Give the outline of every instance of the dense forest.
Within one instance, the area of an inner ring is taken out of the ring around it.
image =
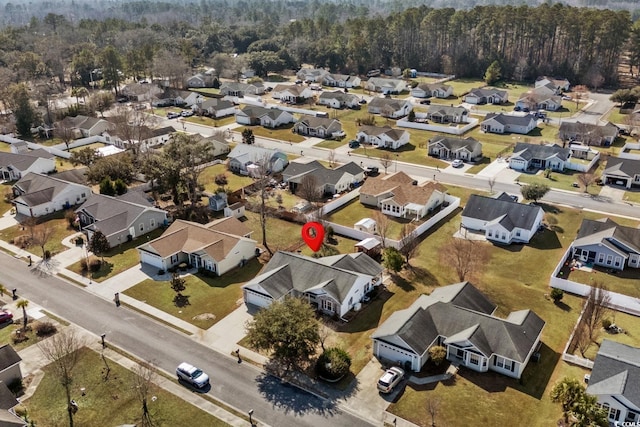
[[[636,67],[640,64],[640,21],[633,23],[628,11],[572,7],[557,3],[537,6],[477,6],[471,9],[433,8],[422,6],[384,15],[368,15],[367,8],[355,0],[345,3],[315,2],[319,7],[311,17],[283,20],[282,1],[229,1],[230,7],[216,9],[214,14],[197,15],[197,22],[175,19],[162,23],[156,22],[196,3],[178,1],[174,8],[162,2],[100,1],[130,18],[70,19],[62,14],[49,13],[41,19],[32,16],[25,25],[0,28],[0,100],[5,101],[10,83],[55,81],[88,87],[98,77],[91,72],[99,68],[102,87],[115,88],[124,77],[166,77],[179,81],[199,66],[214,66],[224,77],[236,78],[243,67],[253,68],[258,75],[298,68],[304,63],[327,68],[333,72],[365,74],[368,69],[393,66],[453,74],[462,77],[482,77],[490,64],[498,62],[502,77],[518,80],[531,80],[541,74],[561,76],[590,85],[615,84],[618,75],[621,53],[628,57],[627,62]],[[236,14],[246,19],[227,24],[227,18]],[[131,20],[137,14],[144,14],[144,19]],[[140,12],[153,6],[157,12]],[[263,4],[263,8],[251,9],[250,5]],[[202,0],[199,7],[214,3]],[[310,2],[287,2],[304,6]],[[295,8],[287,12],[293,17]],[[347,9],[349,17],[342,19]]]

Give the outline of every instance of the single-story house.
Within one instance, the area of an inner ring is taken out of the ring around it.
[[[268,173],[277,173],[283,171],[289,163],[286,154],[278,150],[265,148],[246,144],[237,144],[228,155],[228,169],[233,172],[243,175],[250,175],[248,166],[255,165],[262,165],[267,163],[267,169]]]
[[[182,220],[177,220],[158,238],[137,247],[141,264],[146,264],[166,271],[184,262],[195,268],[202,268],[220,276],[236,267],[242,266],[256,255],[257,242],[249,237],[251,232],[244,224],[234,217],[227,217],[205,224]]]
[[[385,126],[381,127],[377,126],[364,125],[359,128],[355,138],[360,142],[374,145],[380,148],[390,148],[395,150],[409,143],[410,139],[410,134],[405,130]]]
[[[372,234],[378,233],[377,232],[377,223],[374,219],[370,218],[363,218],[354,224],[354,229],[360,231],[366,232]]]
[[[602,179],[605,184],[614,185],[620,185],[629,189],[633,186],[640,186],[640,160],[636,159],[632,159],[615,157],[609,157],[607,161],[606,167],[602,173]]]
[[[23,153],[0,152],[0,178],[3,180],[14,181],[31,172],[34,173],[47,174],[55,171],[56,164],[54,155],[43,149],[39,149]]]
[[[468,116],[468,110],[461,106],[448,106],[433,104],[428,107],[427,112],[427,119],[431,120],[437,123],[466,123]]]
[[[619,128],[612,123],[608,122],[604,125],[585,123],[578,121],[574,122],[562,121],[558,134],[558,138],[563,141],[575,141],[587,146],[611,146],[619,134]]]
[[[482,372],[493,371],[514,378],[520,378],[532,356],[537,351],[545,322],[537,314],[530,310],[521,310],[510,313],[505,320],[494,315],[497,306],[469,282],[463,282],[437,288],[429,295],[421,295],[409,308],[394,312],[373,334],[373,354],[379,359],[396,363],[401,362],[412,371],[419,372],[429,358],[429,349],[434,346],[443,346],[446,350],[446,359],[475,371]]]
[[[305,82],[321,83],[326,75],[330,74],[328,71],[322,68],[301,68],[296,74],[297,78]]]
[[[186,86],[189,88],[210,88],[214,86],[215,76],[211,73],[198,73],[192,76],[191,76],[186,79]]]
[[[571,245],[572,257],[583,262],[623,271],[625,267],[640,268],[640,229],[620,225],[608,218],[596,220],[583,219],[576,238]]]
[[[296,103],[303,102],[307,99],[313,97],[313,93],[309,87],[305,85],[295,85],[277,84],[273,89],[271,93],[274,99],[279,99],[283,102],[292,103]]]
[[[275,108],[267,108],[256,106],[247,106],[242,109],[236,111],[235,119],[237,123],[245,125],[260,125],[269,128],[276,128],[280,126],[295,122],[295,118],[291,113]]]
[[[255,83],[247,84],[249,83],[231,82],[222,82],[220,88],[220,94],[224,96],[243,97],[246,95],[261,95],[265,93],[265,86],[261,83]]]
[[[82,137],[87,137],[100,135],[104,132],[112,128],[115,125],[104,119],[80,115],[73,117],[69,115],[55,125],[57,129],[69,130],[72,132],[74,139]]]
[[[137,102],[148,102],[154,99],[155,97],[163,92],[163,89],[154,84],[129,83],[131,84],[127,84],[120,89],[119,95],[125,97],[130,101]]]
[[[15,183],[12,189],[14,196],[13,204],[15,205],[17,213],[31,217],[37,217],[45,215],[61,210],[68,209],[75,205],[85,202],[92,193],[91,188],[88,186],[62,180],[54,176],[32,173],[28,173]]]
[[[303,135],[313,137],[326,138],[328,139],[344,137],[344,132],[342,129],[342,124],[336,119],[325,117],[320,117],[309,115],[304,115],[293,125],[293,132]]]
[[[380,209],[383,214],[401,218],[420,219],[444,203],[447,190],[443,185],[432,181],[419,185],[414,184],[414,180],[403,172],[399,172],[394,174],[381,177],[369,177],[360,189],[360,202],[365,205],[374,206]]]
[[[229,153],[231,149],[229,144],[223,137],[221,133],[219,133],[206,137],[199,134],[194,135],[194,140],[198,142],[204,142],[212,146],[212,154],[217,157],[222,156]]]
[[[119,126],[115,126],[111,129],[104,132],[103,135],[107,143],[122,149],[135,148],[145,151],[152,147],[165,144],[170,141],[171,137],[176,131],[172,126],[163,127],[154,129],[144,125],[138,125],[125,127]]]
[[[155,207],[145,198],[143,193],[135,191],[130,191],[121,196],[115,197],[98,194],[93,194],[75,211],[79,220],[81,230],[87,234],[87,238],[91,239],[94,232],[100,231],[104,234],[112,248],[116,246],[148,233],[167,224],[167,212]]]
[[[586,393],[597,398],[597,405],[604,410],[611,425],[626,425],[631,426],[640,424],[640,363],[640,349],[629,345],[604,339],[601,344],[596,355],[591,373],[589,375]]]
[[[204,101],[205,97],[196,92],[184,90],[170,88],[165,90],[163,97],[166,98],[173,99],[175,104],[176,105],[180,105],[191,108]]]
[[[7,344],[0,347],[0,425],[4,427],[26,427],[27,423],[21,418],[17,416],[13,408],[20,403],[16,398],[14,394],[9,390],[8,385],[22,380],[22,375],[20,367],[21,358],[11,345]]]
[[[509,165],[511,169],[525,171],[531,169],[550,169],[554,171],[563,171],[570,160],[572,151],[568,148],[564,148],[556,144],[543,145],[527,143],[517,143],[512,154],[509,159]]]
[[[443,136],[437,136],[429,140],[428,147],[428,155],[444,159],[460,159],[466,161],[471,161],[482,157],[482,144],[472,137],[462,138]]]
[[[359,166],[354,162],[350,162],[339,167],[335,168],[327,168],[316,160],[306,163],[294,162],[290,163],[282,173],[283,182],[287,183],[291,192],[296,193],[298,187],[306,177],[313,177],[318,188],[323,195],[333,195],[348,190],[364,180],[364,169]]]
[[[486,239],[493,242],[505,244],[520,243],[528,243],[538,230],[541,225],[544,215],[543,209],[536,205],[523,204],[513,200],[508,194],[502,193],[495,197],[490,197],[479,195],[471,195],[462,212],[462,227],[469,230],[484,232]]]
[[[361,84],[361,80],[359,76],[340,74],[335,74],[331,73],[324,76],[322,83],[327,86],[333,87],[348,88],[358,88]]]
[[[310,257],[295,253],[277,251],[259,275],[242,286],[245,303],[261,307],[267,307],[274,301],[279,301],[288,296],[303,298],[319,311],[328,314],[334,314],[340,317],[344,316],[361,302],[365,295],[381,283],[383,267],[364,253],[345,254],[319,258]]]
[[[318,98],[318,104],[337,109],[344,108],[357,108],[360,104],[359,105],[360,98],[353,94],[342,91],[324,91]]]
[[[380,77],[371,77],[365,82],[364,87],[365,90],[377,92],[384,94],[399,94],[405,90],[406,90],[407,85],[405,81],[400,79],[396,79]]]
[[[508,133],[527,134],[533,130],[537,125],[537,120],[533,114],[519,115],[513,115],[501,113],[489,113],[481,123],[481,127],[482,131],[486,132],[503,134]]]
[[[569,91],[570,87],[570,82],[565,78],[556,78],[545,76],[541,76],[536,79],[534,86],[537,88],[540,87],[548,87],[554,90],[556,94],[563,92]]]
[[[395,118],[400,118],[408,115],[413,107],[409,101],[400,99],[382,98],[377,97],[372,99],[369,103],[367,107],[369,114],[379,114],[384,117]]]
[[[556,111],[562,107],[562,99],[559,95],[549,94],[546,90],[542,91],[538,89],[534,89],[532,90],[521,94],[518,100],[515,104],[516,108],[533,110],[539,110]]]
[[[453,94],[453,87],[449,85],[438,83],[421,83],[411,90],[411,96],[419,98],[427,98],[431,97],[442,98],[447,98]]]
[[[194,105],[193,108],[196,112],[210,116],[210,117],[217,118],[229,116],[235,114],[236,110],[236,106],[230,101],[222,99],[213,98],[211,99],[207,99]]]
[[[482,104],[502,104],[508,102],[508,92],[506,91],[491,87],[487,87],[485,88],[475,88],[470,90],[464,97],[464,102],[471,104],[481,105]]]

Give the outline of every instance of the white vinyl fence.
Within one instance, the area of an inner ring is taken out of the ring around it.
[[[397,120],[396,124],[400,127],[439,132],[456,135],[461,135],[478,125],[479,120],[475,118],[468,118],[467,123],[463,126],[459,126],[459,124],[445,125],[434,123],[410,122],[406,117],[401,119]],[[426,115],[423,113],[416,113],[416,118],[422,119],[426,119]]]

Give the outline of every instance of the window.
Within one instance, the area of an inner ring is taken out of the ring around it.
[[[144,225],[142,222],[139,226],[140,231],[143,232],[144,230]]]
[[[605,257],[606,256],[602,253],[599,253],[598,256],[598,263],[604,263]]]
[[[521,236],[521,231],[519,230],[516,231],[516,236],[519,237]]]
[[[151,218],[150,221],[150,227],[153,228],[157,225],[156,224],[155,218]]]
[[[620,417],[620,410],[616,408],[612,408],[608,403],[604,403],[601,407],[608,413],[608,419],[618,421]]]
[[[492,237],[493,232],[491,231],[493,230],[488,230],[488,237]]]
[[[613,256],[611,255],[607,255],[606,263],[607,265],[611,265],[613,260]]]
[[[86,197],[86,195],[83,191],[83,193],[81,193],[81,197],[84,198]]]
[[[621,258],[620,257],[616,257],[614,262],[614,266],[619,267],[621,262]]]
[[[479,362],[480,358],[478,355],[471,353],[470,356],[470,363],[474,365],[479,365]]]

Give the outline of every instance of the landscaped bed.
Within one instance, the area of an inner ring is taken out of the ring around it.
[[[50,231],[45,245],[45,250],[49,251],[52,256],[67,249],[61,242],[65,238],[77,232],[75,229],[70,227],[68,222],[64,217],[65,211],[59,211],[55,213],[44,217],[37,218],[41,222],[34,227],[34,233],[39,229],[46,229]],[[17,245],[19,240],[28,238],[31,234],[29,226],[20,224],[1,230],[0,231],[0,239]],[[33,243],[23,249],[39,257],[43,257],[43,252],[41,246]]]

